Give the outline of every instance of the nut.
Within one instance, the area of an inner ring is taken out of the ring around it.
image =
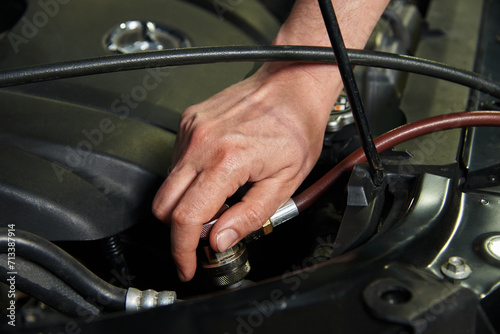
[[[449,258],[447,262],[443,263],[441,267],[441,270],[444,275],[450,279],[455,280],[462,280],[466,279],[471,275],[472,271],[470,267],[462,257],[454,256]]]

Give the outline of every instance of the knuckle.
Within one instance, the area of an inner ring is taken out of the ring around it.
[[[217,163],[216,164],[215,169],[218,175],[223,177],[225,178],[232,174],[235,169],[236,169],[237,163],[232,153],[224,150],[221,150],[219,154]]]
[[[193,120],[193,116],[191,112],[189,112],[189,114],[187,109],[181,116],[179,126],[179,128],[185,130],[189,128],[190,124],[192,124]]]
[[[249,229],[254,230],[261,227],[265,222],[267,219],[266,214],[265,216],[265,211],[262,205],[254,203],[246,208],[245,213],[245,220],[247,225]]]
[[[178,207],[173,210],[171,217],[171,220],[173,224],[184,225],[190,225],[191,223],[190,219],[191,215],[189,215],[182,207]]]
[[[188,131],[196,122],[199,118],[199,112],[197,106],[189,106],[182,114],[180,120],[179,127],[181,130]]]
[[[198,145],[203,143],[207,143],[211,130],[209,126],[205,124],[201,125],[199,125],[195,127],[192,131],[191,139],[192,143]]]
[[[249,180],[249,174],[247,170],[248,164],[238,156],[228,151],[220,151],[216,159],[214,159],[210,176],[212,178],[212,182],[216,184],[224,184],[227,189],[232,189],[233,192]]]
[[[263,98],[262,94],[257,92],[253,94],[245,96],[242,100],[242,102],[253,109],[266,110],[270,109],[269,108],[268,101],[270,99]]]
[[[181,116],[181,120],[186,119],[188,119],[195,116],[198,112],[198,105],[191,105],[185,109]]]

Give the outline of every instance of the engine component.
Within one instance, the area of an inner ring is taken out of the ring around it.
[[[355,153],[318,184],[315,190],[288,201],[263,227],[224,254],[212,252],[207,241],[199,259],[211,259],[215,268],[199,268],[219,279],[226,274],[240,289],[208,295],[196,276],[191,283],[178,282],[168,248],[168,229],[154,229],[151,217],[140,215],[140,208],[149,210],[152,190],[164,175],[175,125],[184,105],[203,98],[221,78],[241,79],[248,69],[231,72],[242,64],[175,67],[171,70],[136,71],[27,85],[0,90],[2,102],[0,129],[0,185],[2,221],[17,216],[16,228],[29,226],[32,231],[62,242],[58,245],[88,252],[84,262],[92,268],[95,258],[88,248],[97,241],[73,241],[85,239],[103,239],[114,271],[128,277],[123,254],[134,276],[134,285],[142,288],[152,281],[158,291],[177,283],[175,289],[184,301],[167,308],[148,308],[174,302],[177,293],[120,289],[92,279],[86,286],[87,274],[65,261],[63,256],[25,239],[19,229],[16,287],[33,298],[15,292],[19,327],[0,326],[0,331],[4,332],[131,332],[140,327],[142,332],[157,332],[167,321],[172,332],[252,333],[295,332],[418,333],[494,333],[500,329],[498,310],[500,306],[498,233],[500,166],[498,162],[498,128],[482,128],[462,130],[463,139],[452,141],[459,145],[456,163],[425,165],[426,159],[384,160],[387,187],[376,189],[368,182],[365,165],[357,166],[346,187],[338,181],[334,189],[326,190],[341,174],[363,160],[362,152]],[[154,6],[120,0],[75,2],[53,0],[30,0],[25,17],[10,32],[20,35],[30,23],[39,32],[26,43],[13,45],[23,52],[14,53],[7,31],[0,34],[1,66],[7,70],[0,71],[0,82],[8,85],[50,79],[149,66],[188,64],[204,62],[258,60],[334,61],[329,49],[293,47],[206,48],[102,57],[102,33],[133,15],[147,22],[164,22],[191,37],[194,45],[210,45],[212,32],[229,38],[230,25],[247,31],[257,19],[264,21],[253,0],[150,0]],[[369,119],[389,128],[407,122],[398,118],[400,97],[414,95],[417,109],[435,102],[399,85],[405,74],[371,68],[363,71],[360,90],[366,102]],[[396,0],[389,6],[373,39],[377,50],[410,54],[419,37],[420,13],[414,12],[430,1]],[[350,59],[367,65],[390,66],[455,80],[499,97],[498,82],[433,62],[404,56],[350,51]],[[377,139],[382,150],[418,135],[455,126],[498,125],[498,113],[457,113],[408,125]],[[487,55],[489,50],[495,50],[500,1],[485,1],[486,33],[477,54],[477,70],[488,78],[498,56]],[[43,309],[34,299],[42,300],[62,313],[75,316],[75,328],[64,319],[56,324],[28,320],[22,327],[23,311]],[[85,153],[83,139],[93,145],[86,164],[67,172],[51,165],[65,160],[67,147]],[[436,0],[445,10],[435,12],[448,18],[465,11],[465,19],[457,20],[463,26],[476,18],[463,8],[479,7],[466,0]],[[439,155],[448,149],[438,140],[447,133],[412,140],[420,150],[409,149],[408,154]],[[110,106],[120,96],[113,135],[104,132],[108,127],[87,126],[109,116]],[[98,4],[104,10],[94,13],[85,35],[79,35],[85,7]],[[42,29],[28,21],[34,17],[39,26],[47,8],[60,10]],[[280,228],[280,232],[247,244],[297,214],[300,207],[301,215]],[[114,306],[106,309],[87,296],[112,296]],[[241,283],[249,268],[247,251],[251,253],[253,285],[248,288]],[[429,37],[432,25],[422,41],[442,45],[441,31]],[[0,254],[0,272],[7,280],[8,255]],[[316,180],[327,166],[318,164],[304,188]],[[239,40],[242,34],[234,33],[235,40],[242,44],[260,34],[258,29]],[[470,105],[496,110],[499,101],[483,104],[481,98]],[[70,42],[57,29],[82,38],[69,49]],[[149,9],[165,6],[183,11],[165,11],[146,15]],[[409,119],[423,118],[424,109],[412,114],[402,107]],[[465,273],[473,271],[466,279],[452,279],[452,275]],[[243,9],[251,9],[246,21],[238,18]],[[62,175],[65,182],[57,184],[47,178]],[[24,198],[25,208],[8,204]],[[135,314],[121,313],[125,306],[130,310],[145,310]],[[155,77],[159,90],[147,90]],[[139,29],[126,32],[137,41]],[[332,208],[328,214],[316,215],[324,207]],[[313,229],[320,219],[327,228]],[[216,46],[233,43],[213,39]],[[120,249],[116,233],[120,233],[124,254]],[[81,275],[68,277],[67,268]],[[164,137],[155,135],[165,130],[172,132]],[[30,247],[40,254],[33,255],[26,251]],[[198,76],[211,78],[206,85]],[[92,318],[80,318],[82,310]],[[20,69],[29,64],[48,64]],[[452,95],[438,88],[437,94]],[[95,57],[77,62],[71,59]],[[203,10],[192,4],[204,3]],[[64,212],[74,219],[64,220]],[[309,244],[316,246],[311,255]]]
[[[448,278],[454,281],[457,281],[467,279],[471,275],[472,271],[470,267],[463,258],[457,256],[453,256],[448,259],[448,261],[442,264],[441,269],[442,273]]]
[[[140,21],[136,20],[121,23],[105,37],[104,44],[106,49],[113,52],[126,53],[131,53],[143,51],[154,51],[168,49],[191,47],[191,42],[183,33],[155,22],[149,21]]]
[[[346,126],[354,123],[354,120],[349,102],[346,95],[344,91],[342,91],[335,104],[330,115],[327,125],[326,132],[331,133],[339,132],[341,130]]]
[[[209,282],[218,287],[228,287],[236,285],[246,277],[250,271],[251,268],[248,259],[248,254],[245,246],[243,243],[239,243],[232,247],[221,253],[218,253],[212,250],[206,239],[200,241],[199,247],[204,251],[198,253],[202,270]]]
[[[198,248],[198,257],[201,267],[211,283],[219,287],[228,287],[236,285],[246,277],[251,269],[245,244],[259,238],[272,232],[274,228],[298,215],[298,209],[293,200],[289,198],[261,228],[247,236],[239,243],[222,253],[218,253],[212,250],[208,240],[210,232],[217,219],[203,225]],[[216,218],[228,207],[224,206],[219,212]]]
[[[366,111],[372,133],[376,136],[388,131],[407,122],[406,118],[400,109],[400,103],[406,84],[408,73],[403,71],[393,71],[386,69],[370,67],[356,67],[355,73]],[[381,52],[387,52],[413,56],[421,36],[421,26],[425,23],[415,1],[392,1],[383,13],[382,18],[376,26],[367,44],[365,49]]]
[[[39,301],[63,314],[76,317],[87,315],[97,316],[103,314],[104,308],[95,304],[98,297],[100,301],[107,301],[105,295],[96,294],[88,296],[85,298],[55,274],[41,265],[37,264],[22,257],[18,257],[14,260],[16,272],[12,272],[9,268],[9,264],[12,265],[12,257],[9,258],[8,254],[0,254],[0,277],[2,282],[6,282],[9,287],[12,294],[16,289]],[[7,292],[2,297],[2,301],[6,300]]]
[[[5,121],[0,123],[0,168],[2,172],[0,176],[0,209],[3,213],[0,226],[16,223],[17,228],[35,233],[52,241],[77,240],[97,240],[113,236],[131,227],[139,220],[152,217],[150,206],[154,192],[164,180],[163,175],[170,162],[170,155],[167,148],[173,147],[175,136],[171,133],[145,123],[98,110],[31,96],[25,96],[23,106],[18,106],[15,96],[2,90],[0,94],[4,108],[1,113]],[[136,141],[139,137],[145,140]]]
[[[135,288],[129,288],[127,292],[125,304],[125,311],[136,311],[154,308],[173,304],[176,300],[177,297],[175,291],[164,291],[158,292],[154,290],[150,289],[143,291],[139,290]]]
[[[171,154],[180,114],[192,101],[204,99],[240,79],[252,68],[251,64],[215,65],[192,68],[162,69],[151,66],[147,69],[125,73],[119,78],[111,76],[88,77],[1,90],[0,155],[0,212],[0,227],[14,222],[18,228],[33,232],[52,241],[92,241],[110,237],[127,230],[141,222],[154,220],[151,210],[151,202],[171,163]],[[151,49],[178,47],[194,45],[219,45],[269,43],[279,27],[278,22],[258,2],[236,8],[226,14],[232,20],[221,20],[210,1],[205,2],[213,9],[208,11],[188,1],[168,1],[126,2],[115,0],[66,1],[10,0],[0,4],[0,18],[9,17],[0,21],[0,68],[15,67],[81,58],[110,56],[110,50],[103,48],[106,32],[115,31],[108,39],[119,50],[126,52],[142,49],[144,45]],[[244,27],[231,23],[233,18],[246,23]],[[200,79],[212,77],[209,84]],[[228,32],[232,33],[232,40],[227,39]]]
[[[4,228],[0,228],[0,250],[5,254],[9,244],[14,242],[15,246],[16,255],[41,266],[57,277],[79,294],[85,297],[94,299],[94,303],[98,302],[93,298],[99,296],[102,300],[106,300],[105,305],[105,310],[110,311],[122,310],[124,305],[126,290],[112,285],[104,281],[89,270],[73,257],[63,250],[47,240],[35,234],[17,229],[13,232]],[[5,277],[9,273],[6,271],[1,274]],[[16,286],[21,290],[23,290],[23,286]],[[38,287],[43,290],[43,285]]]
[[[219,211],[213,220],[203,225],[197,252],[198,254],[197,258],[203,273],[210,283],[218,287],[230,287],[236,285],[246,277],[250,271],[251,267],[248,261],[248,254],[245,245],[241,242],[223,252],[215,252],[211,247],[209,241],[209,236],[212,228],[220,216],[229,206],[224,205]]]
[[[462,127],[473,126],[500,126],[500,112],[462,112],[464,113],[447,114],[429,118],[402,126],[376,138],[375,143],[378,151],[381,152],[401,143],[429,133]],[[362,150],[358,149],[329,172],[325,175],[312,186],[293,198],[300,212],[306,209],[316,200],[325,193],[329,186],[335,182],[344,172],[352,170],[355,164],[364,161],[365,157]]]

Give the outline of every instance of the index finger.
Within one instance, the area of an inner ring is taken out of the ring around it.
[[[231,175],[226,175],[219,170],[203,170],[188,187],[174,208],[171,217],[172,231],[171,229],[172,254],[178,268],[179,277],[185,281],[190,280],[194,275],[196,268],[196,249],[199,242],[202,225],[210,221],[216,214],[226,201],[239,187],[242,182],[236,173],[231,173]],[[175,183],[175,179],[169,181]]]

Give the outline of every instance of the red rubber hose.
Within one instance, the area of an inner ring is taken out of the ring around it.
[[[500,112],[490,111],[472,111],[470,112],[464,112],[448,114],[432,117],[404,125],[398,128],[392,130],[378,137],[374,141],[378,152],[380,153],[392,147],[420,136],[439,131],[464,127],[485,126],[500,126]],[[311,186],[295,197],[293,199],[300,213],[306,209],[326,192],[338,179],[343,173],[350,172],[356,163],[365,162],[366,158],[361,147],[347,157]]]

